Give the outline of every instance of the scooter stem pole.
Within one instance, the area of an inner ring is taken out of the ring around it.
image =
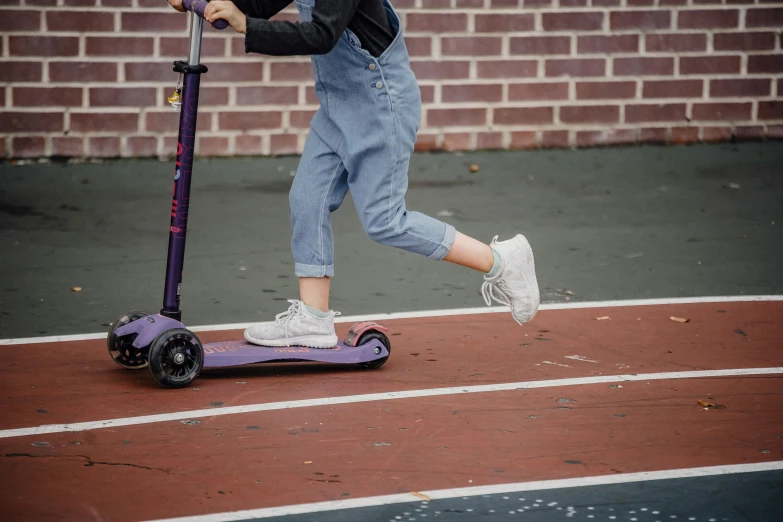
[[[173,194],[163,306],[161,315],[180,321],[181,317],[180,302],[191,180],[195,141],[197,119],[198,99],[201,71],[196,68],[196,72],[186,71],[184,75],[181,100],[182,104],[181,109]],[[191,13],[190,45],[188,61],[189,70],[199,66],[200,59],[203,19],[195,13]]]

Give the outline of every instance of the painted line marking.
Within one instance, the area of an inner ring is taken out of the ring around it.
[[[599,363],[599,361],[589,359],[583,356],[577,355],[573,355],[569,356],[564,356],[565,358],[583,362],[595,363]]]
[[[770,302],[783,301],[783,295],[758,295],[754,296],[727,296],[705,297],[665,298],[559,303],[541,304],[539,311],[599,308],[713,303],[762,302]],[[378,321],[404,319],[442,317],[466,315],[478,315],[508,312],[508,307],[485,307],[433,310],[406,312],[384,313],[356,316],[343,316],[335,319],[335,323],[348,323],[366,321]],[[107,337],[107,332],[96,333],[8,339],[0,339],[0,346],[103,339]],[[189,327],[192,331],[197,332],[239,330],[246,328],[253,323],[232,323],[228,324],[197,326]]]
[[[351,509],[417,502],[422,502],[421,495],[429,497],[432,501],[474,496],[525,492],[630,483],[671,479],[694,478],[735,474],[783,470],[783,461],[761,463],[688,468],[659,471],[593,476],[569,479],[562,479],[445,489],[412,493],[388,495],[265,508],[157,520],[151,522],[230,522],[249,519],[257,519]]]
[[[66,424],[44,425],[32,427],[0,430],[0,439],[54,433],[77,432],[107,428],[194,419],[199,418],[267,411],[390,400],[438,396],[545,388],[619,382],[701,378],[732,377],[759,375],[776,375],[783,374],[783,367],[732,369],[617,375],[608,375],[536,381],[528,381],[482,385],[436,388],[331,397],[214,408],[150,415]]]

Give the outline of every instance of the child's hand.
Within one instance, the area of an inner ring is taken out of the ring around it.
[[[211,23],[219,19],[225,19],[233,29],[239,33],[246,34],[246,15],[239,10],[231,1],[217,0],[210,1],[205,11],[205,19]],[[179,0],[170,0],[170,2],[175,2]]]
[[[168,3],[176,10],[180,12],[186,12],[186,10],[183,5],[183,0],[168,0]]]

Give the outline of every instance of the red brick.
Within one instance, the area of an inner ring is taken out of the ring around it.
[[[674,72],[674,59],[670,57],[662,57],[658,58],[615,58],[613,65],[613,74],[616,76],[653,76],[672,75]]]
[[[468,78],[470,70],[470,61],[431,61],[417,61],[410,63],[415,74],[418,79],[449,79]]]
[[[555,83],[543,83],[521,84],[509,84],[508,96],[510,101],[533,101],[556,100],[567,100],[569,96],[569,84],[565,82],[559,82]]]
[[[604,132],[599,130],[592,131],[576,131],[575,141],[576,147],[590,147],[601,146],[605,144]]]
[[[69,157],[81,157],[85,156],[85,146],[84,139],[80,137],[68,137],[54,136],[52,139],[52,148],[51,152],[52,156]]]
[[[463,133],[447,133],[443,135],[442,149],[446,151],[464,151],[473,149],[472,144],[472,134],[465,132]]]
[[[779,73],[783,72],[783,54],[777,54],[775,55],[752,55],[748,57],[748,73]]]
[[[783,119],[783,101],[779,100],[774,101],[760,101],[758,108],[758,120],[779,120]]]
[[[292,62],[288,63],[282,62],[278,62],[270,64],[271,76],[271,81],[298,81],[309,80],[313,78],[312,65],[308,62]]]
[[[132,3],[132,0],[101,0],[101,7],[131,7]]]
[[[443,102],[447,103],[456,102],[501,102],[502,98],[503,86],[499,84],[464,84],[460,85],[443,85],[441,98]]]
[[[540,146],[543,148],[562,148],[570,146],[569,139],[569,135],[568,131],[543,131],[541,134]]]
[[[41,11],[15,10],[6,10],[4,9],[0,11],[0,33],[13,32],[28,32],[39,31],[41,27]]]
[[[511,54],[528,54],[541,55],[564,54],[570,54],[571,41],[570,37],[564,36],[538,36],[536,37],[525,37],[511,38],[510,43],[510,50]]]
[[[692,114],[693,121],[711,121],[734,120],[747,120],[751,119],[752,103],[697,103],[693,105]]]
[[[717,51],[736,50],[743,51],[750,51],[771,50],[775,48],[776,35],[772,32],[741,32],[737,33],[716,33],[714,36],[714,49]]]
[[[144,117],[144,127],[146,131],[160,133],[177,133],[179,122],[179,115],[169,110],[162,111],[148,110]],[[211,114],[203,111],[199,111],[196,128],[198,132],[211,131],[211,126],[212,118]]]
[[[668,129],[664,128],[642,128],[639,133],[639,143],[653,143],[660,144],[667,143],[668,139]]]
[[[516,132],[512,132],[511,134],[510,149],[532,149],[538,147],[538,142],[537,133],[534,131],[520,131]]]
[[[228,87],[201,87],[199,93],[199,106],[222,105],[228,105]],[[167,96],[168,92],[166,92]]]
[[[610,15],[610,20],[611,30],[627,30],[636,29],[640,30],[669,29],[671,26],[671,11],[661,9],[660,10],[642,11],[613,11]]]
[[[283,155],[299,153],[298,146],[298,136],[294,134],[277,134],[270,137],[270,147],[272,154]]]
[[[483,108],[467,108],[463,109],[431,109],[427,110],[427,123],[429,127],[466,126],[485,126],[487,122],[487,110]]]
[[[197,138],[197,144],[195,148],[195,152],[198,156],[205,157],[225,156],[229,155],[229,141],[227,137],[201,136]]]
[[[732,131],[730,127],[706,127],[702,129],[702,141],[707,142],[716,142],[727,141],[732,139]]]
[[[501,53],[502,41],[500,37],[470,37],[462,36],[460,37],[444,37],[441,41],[441,54],[445,56],[455,56],[453,55],[468,56],[497,55]]]
[[[630,7],[641,7],[652,6],[655,4],[655,0],[627,0],[627,5]]]
[[[156,137],[140,136],[132,136],[127,138],[127,144],[122,153],[123,156],[128,157],[156,157],[158,154],[158,140]],[[103,6],[107,0],[103,0]]]
[[[740,56],[700,56],[696,57],[682,56],[680,59],[680,74],[686,75],[695,74],[702,75],[740,73]]]
[[[188,37],[160,37],[160,57],[170,56],[169,57],[181,58],[187,55],[188,47]],[[225,54],[225,38],[202,38],[201,57],[223,57]],[[207,66],[211,72],[212,63]]]
[[[699,129],[691,127],[676,127],[671,129],[671,135],[670,142],[673,144],[684,144],[695,143],[699,141]]]
[[[621,5],[622,0],[592,0],[592,6],[597,7],[612,7]]]
[[[58,0],[25,0],[25,4],[28,6],[56,6]],[[9,0],[8,5],[20,5],[21,0]]]
[[[496,8],[501,8],[516,7],[520,4],[520,0],[491,0],[491,6],[489,7]],[[483,1],[479,0],[479,4],[472,7],[483,7]]]
[[[262,136],[254,135],[249,135],[240,135],[235,137],[234,150],[234,155],[258,155],[262,153],[263,141]],[[273,148],[272,153],[276,152]]]
[[[500,32],[505,33],[512,32],[533,31],[535,28],[535,19],[533,14],[525,13],[527,14],[477,14],[475,20],[475,32]]]
[[[184,32],[188,25],[187,21],[188,17],[181,14],[173,12],[169,13],[157,12],[142,13],[134,12],[122,12],[121,19],[120,32],[151,32],[155,33],[166,32]]]
[[[783,139],[783,125],[768,125],[767,127],[766,134],[769,139]]]
[[[162,142],[162,151],[163,149],[162,157],[171,158],[175,157],[178,146],[177,139],[177,135],[171,136],[165,136],[161,137],[160,141]],[[176,129],[174,132],[176,133]]]
[[[92,137],[88,139],[88,155],[91,157],[120,157],[120,137]]]
[[[637,105],[627,105],[625,109],[625,123],[652,122],[679,121],[684,121],[686,117],[686,104],[659,104]]]
[[[86,37],[86,54],[89,56],[151,56],[153,53],[154,39],[150,37]]]
[[[752,4],[756,2],[756,0],[726,0],[726,3],[730,5],[733,4]],[[762,4],[766,1],[779,1],[777,0],[760,0]],[[714,3],[720,3],[722,2],[717,2],[717,0],[715,0]],[[699,0],[696,0],[696,3],[700,3]]]
[[[79,48],[78,37],[69,37],[39,36],[11,36],[9,40],[9,51],[12,56],[42,56],[46,57],[57,56],[74,56],[78,55]]]
[[[435,87],[432,85],[419,85],[420,90],[422,103],[434,103],[434,97]]]
[[[503,133],[499,132],[482,132],[477,134],[477,144],[476,148],[479,150],[500,150],[504,148],[503,143]]]
[[[310,123],[316,111],[308,110],[296,110],[290,112],[289,117],[289,127],[296,128],[305,129],[310,127]]]
[[[772,79],[723,79],[721,80],[710,80],[710,97],[750,97],[769,96],[771,93]]]
[[[661,81],[644,81],[643,86],[643,92],[642,96],[645,98],[701,98],[703,94],[703,80],[663,80]]]
[[[405,28],[407,32],[433,32],[438,33],[459,32],[463,32],[467,31],[468,17],[464,14],[444,14],[440,13],[436,14],[424,13],[408,13],[406,17],[406,26]]]
[[[42,79],[42,62],[0,61],[0,82],[40,82]]]
[[[282,121],[282,113],[279,111],[243,111],[239,112],[235,111],[223,111],[218,116],[218,122],[220,130],[242,130],[267,129],[280,128]]]
[[[81,7],[90,7],[96,5],[96,0],[64,0],[64,5],[68,6]]]
[[[739,11],[734,9],[706,9],[702,10],[683,10],[679,12],[678,21],[678,27],[682,29],[704,29],[727,28],[737,28],[739,25]]]
[[[494,109],[494,114],[493,123],[501,125],[534,125],[552,123],[554,116],[554,112],[552,107],[500,107]]]
[[[547,31],[596,31],[602,29],[604,17],[604,13],[600,12],[575,12],[571,13],[565,12],[558,12],[556,13],[544,13],[542,16],[543,29]]]
[[[209,71],[205,76],[201,83],[214,81],[229,82],[253,81],[258,82],[263,80],[263,62],[255,62],[233,63],[229,62],[219,63],[210,63],[208,67]],[[310,75],[308,79],[312,79],[312,70],[310,67]],[[283,64],[272,64],[275,65],[285,65]],[[283,78],[273,78],[274,79],[285,79]]]
[[[50,11],[46,13],[46,21],[48,31],[70,32],[113,32],[114,28],[114,13],[74,11],[76,12],[60,11]]]
[[[70,132],[98,132],[105,131],[128,132],[134,132],[138,130],[138,113],[99,113],[71,113],[70,120]]]
[[[160,62],[131,62],[124,64],[126,81],[133,82],[139,82],[146,81],[171,83],[176,82],[176,73],[173,72],[171,66]]]
[[[484,0],[456,0],[456,7],[483,7]],[[399,7],[399,2],[395,2],[395,6]],[[519,1],[517,0],[510,0],[516,3]],[[416,2],[412,0],[412,4]],[[413,5],[409,6],[413,8]]]
[[[576,95],[577,99],[621,99],[634,98],[636,94],[636,83],[631,81],[624,82],[578,82],[576,85]]]
[[[579,36],[577,40],[577,51],[581,54],[592,54],[597,53],[606,54],[624,52],[638,52],[639,48],[639,36],[635,34],[629,35],[608,35],[610,36],[599,35]]]
[[[584,7],[588,5],[588,0],[559,0],[560,7]]]
[[[763,8],[761,9],[749,8],[746,15],[746,27],[750,28],[759,27],[769,27],[780,28],[783,24],[783,8]]]
[[[113,62],[49,62],[49,79],[53,82],[117,82],[117,65]]]
[[[432,56],[432,37],[407,37],[406,35],[405,42],[410,56]]]
[[[522,0],[525,8],[537,8],[550,7],[554,0]]]
[[[420,134],[417,136],[417,140],[415,144],[415,152],[433,151],[438,149],[438,134]]]
[[[124,106],[131,107],[152,106],[156,105],[156,96],[157,92],[155,88],[147,87],[124,87],[114,88],[100,87],[100,88],[89,88],[89,105],[93,107],[113,107]]]
[[[765,135],[763,126],[745,126],[743,127],[736,127],[734,130],[734,135],[737,140],[742,141],[756,141],[763,140]]]
[[[604,76],[606,71],[606,59],[548,59],[545,63],[545,74],[549,77],[565,76],[576,77],[585,77]]]
[[[82,105],[82,88],[76,88],[63,87],[49,88],[27,87],[14,87],[12,91],[13,105],[20,107],[52,107],[56,106],[73,107],[77,107]]]
[[[603,105],[601,106],[564,106],[560,108],[560,120],[565,123],[615,123],[619,121],[619,106],[609,105]]]
[[[0,112],[0,127],[5,133],[26,132],[55,132],[63,130],[64,120],[64,115],[59,112]]]
[[[783,79],[779,79],[777,83],[777,96],[779,97],[783,97]]]
[[[12,141],[13,157],[22,158],[37,158],[45,156],[45,139],[42,137],[14,137]]]
[[[646,35],[645,46],[647,52],[687,52],[706,51],[707,45],[707,35],[702,33],[697,34],[650,34]]]
[[[638,138],[638,129],[611,129],[607,131],[605,139],[606,145],[614,145],[635,144]]]
[[[479,61],[477,64],[477,73],[479,78],[531,78],[537,76],[538,64],[536,60],[520,60],[516,61],[504,60],[498,61]]]
[[[236,103],[239,105],[264,105],[297,104],[298,100],[298,89],[293,87],[252,86],[254,87],[237,87],[236,94]]]

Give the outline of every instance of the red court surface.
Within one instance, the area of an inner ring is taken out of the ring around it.
[[[103,339],[0,346],[5,363],[0,373],[2,520],[149,520],[455,488],[738,464],[775,463],[783,459],[783,302],[778,297],[760,300],[545,309],[526,327],[517,326],[506,313],[409,318],[383,321],[390,330],[393,355],[379,371],[342,366],[273,365],[206,371],[187,389],[160,389],[147,370],[132,372],[117,367],[108,356]],[[199,332],[203,342],[242,338],[241,330]],[[341,324],[337,334],[344,334],[350,325]],[[705,409],[698,400],[717,405]]]

